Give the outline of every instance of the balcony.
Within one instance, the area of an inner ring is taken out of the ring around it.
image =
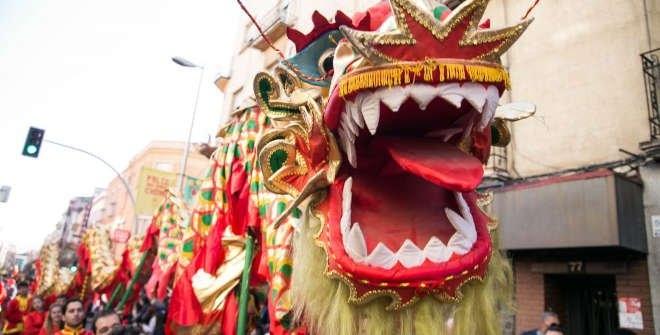
[[[655,49],[641,54],[643,75],[644,79],[648,112],[650,131],[650,140],[646,142],[640,143],[640,148],[650,156],[657,160],[660,160],[660,104],[659,100],[660,94],[660,49]]]
[[[288,13],[289,1],[285,1],[277,1],[274,6],[265,13],[259,17],[255,18],[263,31],[273,42],[283,35],[286,31]],[[266,49],[268,45],[255,26],[252,22],[249,22],[243,41],[243,49],[252,46],[262,51]]]
[[[504,147],[492,146],[490,156],[486,166],[485,173],[485,179],[484,183],[489,184],[511,179],[508,168],[508,147]]]

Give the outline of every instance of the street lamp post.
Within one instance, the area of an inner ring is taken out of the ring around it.
[[[196,96],[189,129],[187,139],[184,150],[182,159],[180,176],[179,174],[177,189],[182,195],[183,191],[183,186],[185,178],[186,169],[189,152],[190,145],[195,119],[197,107],[198,102],[200,93],[204,70],[204,67],[195,64],[181,57],[172,57],[172,61],[177,64],[184,67],[196,68],[200,69],[200,73]]]

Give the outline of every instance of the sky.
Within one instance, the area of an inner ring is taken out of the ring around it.
[[[115,174],[100,162],[80,153],[44,143],[37,159],[22,156],[21,152],[29,126],[45,129],[45,138],[87,150],[103,158],[120,171],[127,167],[130,159],[152,140],[172,140],[185,141],[192,113],[200,69],[180,67],[171,61],[171,57],[180,56],[205,67],[192,141],[206,141],[218,128],[221,118],[222,93],[212,84],[220,73],[228,73],[241,13],[235,1],[217,0],[121,0],[107,1],[85,0],[0,0],[0,184],[12,187],[8,202],[0,204],[0,242],[15,244],[18,251],[37,250],[61,218],[71,198],[78,196],[91,196],[96,187],[106,187]]]

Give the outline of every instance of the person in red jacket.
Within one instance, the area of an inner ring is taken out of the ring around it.
[[[56,335],[93,335],[93,333],[85,329],[84,330],[85,313],[83,303],[80,299],[75,298],[67,301],[67,302],[64,306],[64,328],[59,331],[54,334]]]
[[[18,291],[16,297],[10,301],[7,307],[5,316],[6,320],[3,331],[3,335],[22,334],[24,328],[23,319],[24,315],[28,312],[29,307],[28,284],[25,282],[19,282],[17,286]]]
[[[23,317],[24,327],[23,335],[38,335],[44,323],[45,313],[43,309],[44,305],[43,301],[40,297],[36,296],[32,298],[31,303],[32,309]]]

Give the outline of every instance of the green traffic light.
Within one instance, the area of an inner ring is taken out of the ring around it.
[[[23,148],[22,155],[34,158],[37,158],[39,154],[41,145],[44,138],[45,130],[33,127],[30,127]]]
[[[28,145],[26,148],[26,152],[29,154],[35,154],[37,151],[37,147],[34,145]]]

